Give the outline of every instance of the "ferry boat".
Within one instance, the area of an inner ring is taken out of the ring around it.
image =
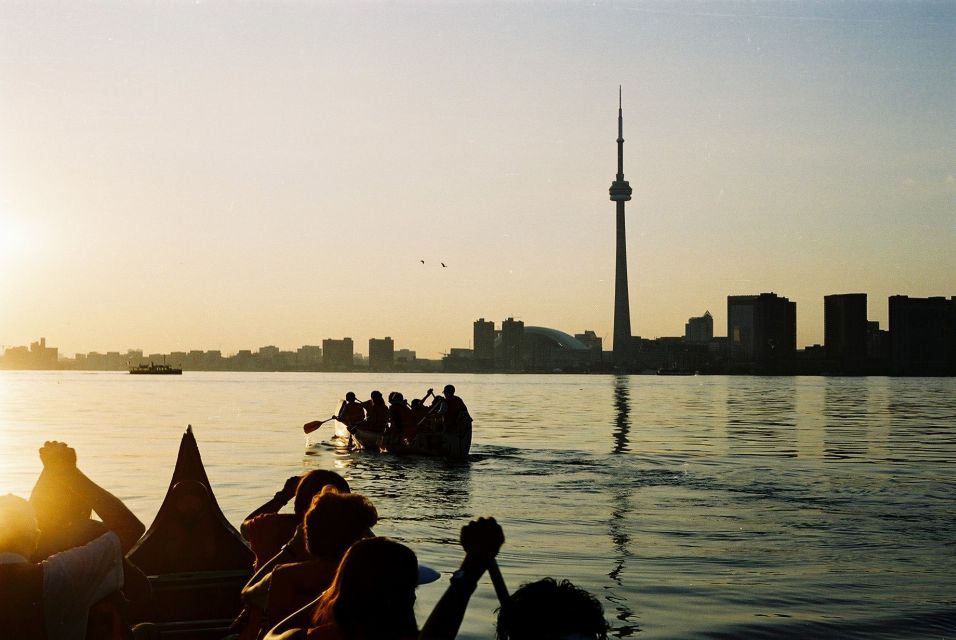
[[[141,364],[135,367],[129,368],[129,373],[136,375],[182,375],[182,369],[169,366],[165,364],[158,364],[151,362],[148,364]]]

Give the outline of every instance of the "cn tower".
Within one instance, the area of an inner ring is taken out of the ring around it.
[[[610,200],[616,202],[616,261],[613,341],[613,358],[615,368],[621,369],[631,365],[631,332],[628,287],[625,230],[625,202],[631,199],[632,190],[628,182],[624,179],[623,166],[623,120],[621,90],[619,86],[619,104],[617,145],[618,157],[616,178],[609,188]]]

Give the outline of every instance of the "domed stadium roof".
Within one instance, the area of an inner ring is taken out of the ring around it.
[[[579,340],[568,334],[559,330],[544,327],[532,326],[525,326],[524,330],[526,335],[539,336],[547,340],[557,347],[572,351],[579,351],[586,352],[590,349]]]

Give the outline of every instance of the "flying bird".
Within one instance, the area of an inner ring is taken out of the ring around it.
[[[448,266],[445,263],[441,262],[441,266],[444,268]]]
[[[424,260],[420,260],[421,263],[424,264],[425,264],[425,261]]]

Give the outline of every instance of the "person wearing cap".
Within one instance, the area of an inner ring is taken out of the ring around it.
[[[342,558],[330,587],[311,603],[285,619],[264,637],[268,640],[300,638],[311,640],[416,640],[419,635],[414,609],[416,585],[437,580],[439,573],[418,564],[416,556],[410,548],[390,538],[374,537],[361,540],[352,545]]]
[[[466,553],[460,569],[453,574],[448,588],[431,613],[422,629],[418,630],[414,612],[415,586],[438,580],[439,574],[426,566],[418,564],[416,556],[408,547],[388,538],[371,538],[356,542],[344,556],[330,588],[314,601],[291,615],[270,630],[264,640],[416,640],[451,640],[456,637],[470,598],[480,578],[493,560],[504,541],[502,530],[493,518],[478,518],[461,529],[461,542]]]
[[[39,563],[31,563],[28,559],[36,550],[39,533],[35,512],[28,501],[10,494],[0,497],[0,627],[3,637],[44,640],[69,640],[85,637],[90,606],[123,586],[123,556],[144,533],[145,527],[120,500],[96,484],[76,467],[76,452],[66,444],[54,441],[45,443],[39,451],[48,480],[65,496],[73,495],[77,501],[89,504],[108,530],[87,544],[56,553]]]

